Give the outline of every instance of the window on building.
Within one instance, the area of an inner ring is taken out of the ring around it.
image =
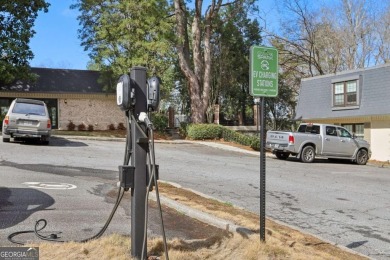
[[[348,130],[348,131],[352,133],[358,138],[363,139],[364,137],[364,124],[342,124],[342,126]]]
[[[343,107],[350,106],[354,106],[358,104],[357,101],[358,91],[357,93],[358,88],[358,84],[357,80],[351,80],[353,81],[338,82],[333,84],[333,105],[336,106]]]

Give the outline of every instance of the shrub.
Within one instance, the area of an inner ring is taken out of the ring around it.
[[[232,142],[246,146],[250,147],[255,150],[259,151],[260,146],[260,142],[259,137],[255,136],[248,136],[227,128],[219,125],[211,124],[191,124],[186,127],[183,127],[183,131],[187,130],[187,136],[192,139],[197,140],[215,139],[219,139],[223,138],[225,141]]]
[[[85,131],[86,129],[86,128],[85,124],[82,123],[77,126],[78,131]]]
[[[187,137],[187,133],[188,127],[189,124],[186,122],[180,122],[180,126],[179,131],[180,136],[185,137],[183,138]]]
[[[126,130],[126,126],[125,128],[124,123],[119,123],[117,129],[120,130]]]
[[[223,127],[219,125],[213,124],[190,124],[187,129],[187,136],[192,139],[197,140],[216,139],[220,139],[222,135],[222,133]]]
[[[108,130],[112,130],[110,131],[116,130],[116,129],[114,124],[109,124],[108,126]]]
[[[232,142],[243,145],[248,146],[255,150],[259,151],[260,146],[259,148],[260,142],[259,137],[253,136],[248,136],[235,131],[227,128],[223,127],[222,136],[222,138],[226,141]]]
[[[76,127],[76,125],[70,120],[68,124],[67,125],[67,130],[72,131],[74,131]]]
[[[94,130],[94,126],[90,124],[88,126],[88,131],[93,131]]]
[[[153,113],[151,117],[152,122],[154,127],[156,131],[160,132],[164,132],[166,129],[168,125],[168,118],[166,115],[159,113]]]

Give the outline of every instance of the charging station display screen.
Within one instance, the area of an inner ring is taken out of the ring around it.
[[[131,107],[132,106],[131,99],[131,86],[130,79],[129,75],[125,74],[120,77],[120,78],[117,84],[116,90],[117,98],[117,104],[123,112],[124,111],[128,111]]]
[[[117,104],[118,106],[122,106],[123,104],[123,82],[118,82],[117,85],[116,89],[117,95]]]

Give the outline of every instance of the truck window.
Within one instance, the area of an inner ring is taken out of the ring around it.
[[[331,136],[337,136],[336,127],[328,126],[326,126],[326,135]]]
[[[316,134],[320,134],[320,126],[318,125],[313,125],[311,131],[311,133]]]
[[[338,128],[340,135],[340,137],[346,137],[350,138],[352,137],[351,135],[346,129],[342,128]]]
[[[306,129],[306,125],[300,125],[298,129],[298,132],[303,133],[305,133]]]
[[[313,125],[309,124],[311,125],[300,125],[298,129],[298,132],[302,133],[306,133],[319,134],[320,132],[320,126],[318,125]]]

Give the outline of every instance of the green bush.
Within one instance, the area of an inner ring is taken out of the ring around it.
[[[254,136],[248,136],[235,131],[224,127],[223,130],[222,134],[222,138],[226,141],[232,142],[251,147],[253,149],[259,151],[260,141],[258,137]]]
[[[184,138],[187,137],[188,133],[188,128],[189,124],[186,122],[180,122],[180,126],[179,131],[180,136]]]
[[[222,134],[222,131],[223,127],[219,125],[211,124],[190,124],[187,129],[187,136],[191,139],[197,140],[216,139],[220,139]]]
[[[248,136],[227,128],[219,125],[211,124],[191,124],[186,127],[181,127],[182,131],[187,131],[187,136],[191,139],[197,140],[218,139],[223,139],[228,142],[232,142],[246,146],[250,147],[258,152],[260,147],[260,142],[259,137],[255,136]]]
[[[153,125],[154,126],[156,131],[160,132],[164,132],[166,129],[168,125],[168,118],[166,115],[159,113],[153,113],[151,117]]]

